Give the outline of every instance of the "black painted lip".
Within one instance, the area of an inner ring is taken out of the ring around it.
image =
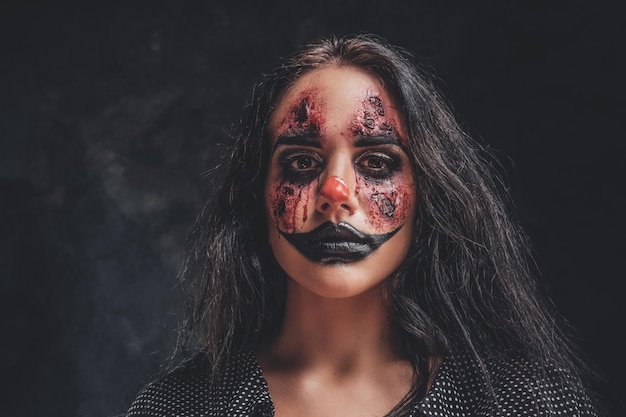
[[[336,223],[326,222],[311,231],[304,233],[281,233],[296,249],[309,259],[315,262],[327,264],[348,263],[361,260],[368,256],[398,232],[402,226],[386,234],[366,234],[359,231],[347,222]]]

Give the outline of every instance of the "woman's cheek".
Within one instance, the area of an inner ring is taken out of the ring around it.
[[[294,233],[299,230],[306,221],[308,217],[308,210],[309,202],[313,188],[311,184],[295,184],[284,181],[278,183],[271,188],[268,195],[269,207],[271,214],[275,220],[276,226],[281,232],[288,233]]]
[[[362,198],[366,199],[369,210],[368,221],[369,225],[379,233],[385,233],[395,229],[404,223],[414,209],[414,192],[413,187],[401,184],[395,184],[393,180],[375,181],[367,180],[363,179],[359,185],[359,193],[363,193]]]

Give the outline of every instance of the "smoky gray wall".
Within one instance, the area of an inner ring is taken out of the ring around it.
[[[174,286],[184,240],[207,187],[202,173],[213,166],[259,75],[300,43],[325,34],[372,31],[417,53],[441,78],[441,86],[469,132],[499,150],[520,218],[530,234],[546,285],[560,311],[569,320],[593,364],[604,374],[606,382],[598,387],[613,411],[623,410],[624,341],[622,334],[624,311],[620,285],[623,278],[626,148],[624,144],[625,34],[616,2],[518,2],[358,1],[284,1],[3,2],[0,6],[0,233],[2,414],[8,416],[112,416],[124,413],[139,389],[159,372],[173,345],[180,301]]]

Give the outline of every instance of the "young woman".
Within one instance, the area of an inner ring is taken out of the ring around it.
[[[504,191],[482,149],[461,130],[433,85],[407,53],[376,36],[360,35],[325,39],[306,46],[277,66],[255,89],[254,97],[226,165],[216,198],[205,207],[191,233],[192,248],[182,274],[191,306],[186,335],[191,359],[141,392],[127,416],[402,416],[597,415],[585,390],[578,360],[534,283],[526,238],[508,212]]]

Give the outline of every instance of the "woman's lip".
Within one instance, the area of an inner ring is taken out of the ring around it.
[[[297,250],[310,260],[320,263],[348,263],[363,259],[371,254],[394,235],[402,226],[388,233],[382,234],[366,234],[359,231],[347,222],[336,223],[326,222],[309,232],[303,233],[290,233],[280,232]]]
[[[367,256],[372,252],[371,248],[362,243],[350,242],[343,241],[345,242],[319,242],[314,256],[308,258],[314,261],[327,264],[332,263],[348,263],[362,259]]]

